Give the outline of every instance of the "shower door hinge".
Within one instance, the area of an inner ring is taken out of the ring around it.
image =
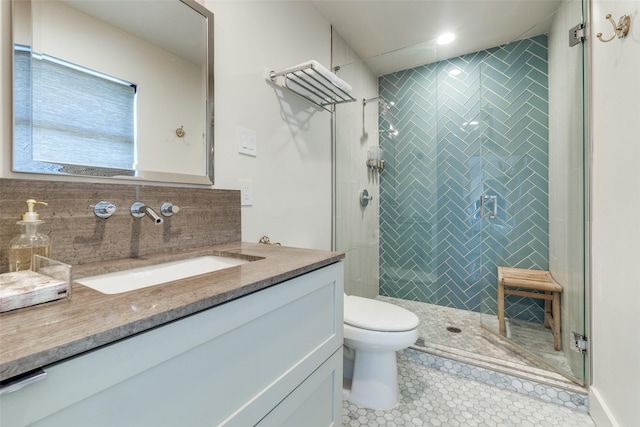
[[[572,47],[576,45],[584,42],[586,38],[586,32],[584,24],[581,23],[574,27],[569,30],[569,46]]]
[[[583,354],[587,353],[588,349],[588,340],[586,336],[580,334],[575,332],[570,332],[570,348],[575,351],[579,353]]]

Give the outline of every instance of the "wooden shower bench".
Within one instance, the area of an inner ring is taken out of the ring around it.
[[[501,335],[505,335],[504,302],[505,295],[514,295],[535,298],[544,299],[544,326],[551,329],[554,339],[554,350],[560,350],[561,346],[560,323],[560,296],[563,289],[561,285],[556,282],[548,271],[522,269],[498,266],[498,278],[497,282],[498,294],[497,298],[499,331]],[[529,291],[517,290],[519,289],[525,289]]]

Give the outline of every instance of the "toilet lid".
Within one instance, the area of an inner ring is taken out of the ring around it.
[[[344,301],[344,323],[358,328],[377,331],[406,331],[414,329],[419,325],[419,319],[415,314],[401,307],[385,302],[372,299],[355,296],[345,296]]]

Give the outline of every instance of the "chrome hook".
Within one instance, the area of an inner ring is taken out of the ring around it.
[[[604,42],[608,42],[612,41],[615,37],[622,38],[626,37],[629,31],[630,27],[630,15],[623,15],[621,16],[617,25],[613,19],[611,14],[607,14],[604,19],[608,19],[611,23],[614,30],[614,34],[610,38],[606,40],[602,38],[603,33],[597,33],[597,37],[600,41]]]

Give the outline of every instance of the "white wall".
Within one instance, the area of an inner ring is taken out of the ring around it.
[[[345,290],[347,294],[375,298],[379,292],[379,174],[365,165],[368,148],[379,145],[378,124],[378,102],[368,103],[364,110],[365,129],[363,129],[363,98],[372,98],[378,96],[378,79],[365,64],[346,43],[338,33],[334,31],[333,38],[333,65],[341,66],[338,75],[352,85],[355,102],[338,105],[336,109],[335,164],[336,169],[335,244],[336,250],[345,251]],[[367,207],[362,207],[359,200],[359,193],[366,188],[372,198]]]
[[[265,82],[266,71],[283,69],[310,59],[316,59],[326,66],[330,66],[330,24],[305,2],[264,1],[206,1],[206,6],[215,13],[215,87],[216,91],[215,162],[215,188],[240,189],[239,179],[251,179],[253,189],[253,205],[242,209],[242,237],[244,241],[257,242],[262,235],[268,235],[272,242],[281,242],[286,245],[322,249],[331,249],[331,164],[330,113],[310,107],[308,103],[295,95],[285,94]],[[72,179],[40,175],[16,174],[11,172],[11,2],[0,1],[0,16],[2,39],[0,65],[2,72],[0,91],[2,96],[1,135],[2,160],[0,164],[0,176],[25,179]],[[258,157],[238,154],[236,132],[238,127],[251,129],[257,133]]]
[[[594,0],[593,5],[591,41],[592,45],[593,95],[592,104],[593,112],[592,266],[592,353],[593,377],[590,400],[592,416],[599,427],[608,426],[628,427],[638,425],[638,405],[640,401],[640,320],[637,307],[640,301],[640,276],[637,269],[640,259],[640,135],[638,128],[640,121],[640,1],[608,1]],[[603,18],[610,12],[616,23],[621,15],[628,14],[632,16],[631,32],[625,39],[603,44],[594,37],[597,32],[602,32],[606,38],[613,32],[611,24]]]
[[[329,23],[305,2],[260,1],[207,1],[206,5],[215,13],[215,64],[216,116],[215,145],[216,187],[238,189],[240,179],[252,180],[253,206],[242,208],[242,240],[256,242],[263,235],[268,235],[272,242],[280,242],[285,245],[324,249],[331,249],[331,113],[313,107],[306,101],[292,94],[283,92],[266,83],[265,78],[269,70],[279,71],[314,58],[329,68],[331,52]],[[239,154],[235,133],[238,127],[254,130],[257,135],[257,158]]]

